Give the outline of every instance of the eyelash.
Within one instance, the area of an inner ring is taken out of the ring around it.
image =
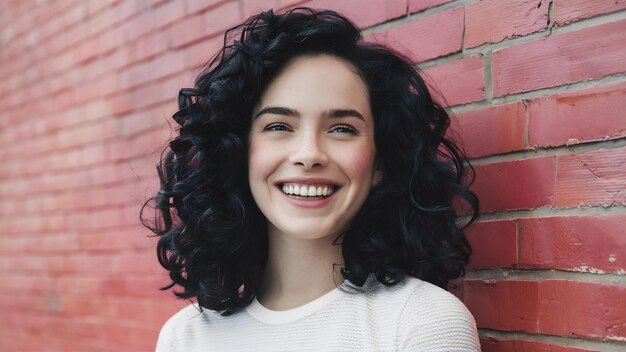
[[[265,127],[263,131],[274,131],[278,132],[283,131],[287,131],[289,130],[287,126],[285,124],[281,123],[272,123]],[[343,129],[347,131],[343,132],[339,132],[342,133],[346,133],[350,134],[355,135],[357,134],[357,130],[350,126],[348,125],[343,124],[334,126],[331,130]],[[278,127],[279,129],[274,129]]]
[[[336,129],[343,129],[347,130],[347,133],[354,135],[358,134],[357,133],[356,129],[348,125],[337,125],[333,127],[334,131]]]

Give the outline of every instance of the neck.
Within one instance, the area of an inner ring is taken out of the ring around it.
[[[300,306],[320,297],[338,287],[343,280],[339,270],[343,265],[343,258],[340,244],[334,245],[332,243],[336,236],[328,236],[317,239],[300,239],[285,235],[275,228],[270,228],[268,232],[268,260],[261,279],[257,300],[267,308],[273,310],[287,310]]]

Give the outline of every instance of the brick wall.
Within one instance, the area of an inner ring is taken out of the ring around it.
[[[108,351],[151,350],[163,321],[185,304],[156,289],[167,280],[155,261],[153,237],[137,223],[139,206],[158,188],[154,165],[170,134],[168,119],[175,110],[175,96],[180,87],[189,86],[200,65],[220,46],[222,32],[260,9],[304,5],[340,10],[365,29],[367,39],[384,42],[406,52],[421,66],[456,116],[454,125],[476,167],[477,179],[474,187],[482,201],[482,220],[467,234],[476,251],[465,279],[456,281],[452,287],[476,316],[484,351],[619,351],[626,347],[626,83],[626,0],[536,0],[532,1],[476,0],[305,1],[279,0],[200,1],[92,0],[22,1],[0,1],[0,299],[0,351]]]

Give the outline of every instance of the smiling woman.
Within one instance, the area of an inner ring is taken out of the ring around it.
[[[158,225],[150,228],[160,237],[157,249],[160,263],[170,274],[173,284],[183,287],[180,297],[198,300],[171,318],[163,327],[157,345],[157,351],[242,351],[257,350],[338,351],[375,350],[476,351],[479,346],[474,320],[462,303],[445,289],[449,280],[460,277],[471,253],[452,204],[454,198],[464,199],[470,206],[473,222],[479,202],[466,188],[464,158],[453,142],[444,136],[450,120],[444,110],[433,102],[420,75],[405,57],[384,46],[362,42],[359,30],[336,12],[298,8],[276,16],[271,10],[253,17],[227,33],[224,47],[198,79],[195,88],[180,90],[180,111],[173,116],[181,128],[158,168],[162,188],[155,198]],[[238,40],[227,42],[237,32]]]
[[[288,64],[266,89],[259,102],[261,112],[256,114],[249,136],[249,182],[254,200],[267,219],[271,230],[282,234],[311,239],[333,235],[338,236],[361,207],[369,192],[375,177],[374,164],[375,150],[373,121],[365,84],[348,63],[329,55],[318,55],[301,57]],[[289,115],[273,109],[267,110],[265,106],[288,106]],[[325,190],[327,194],[317,196]],[[335,111],[330,116],[327,111]]]

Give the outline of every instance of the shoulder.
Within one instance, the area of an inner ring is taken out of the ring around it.
[[[174,351],[177,345],[177,340],[179,340],[182,335],[187,335],[193,332],[195,326],[201,325],[208,320],[209,316],[207,311],[200,312],[197,304],[189,304],[168,319],[161,329],[158,337],[156,350],[157,352]]]
[[[405,286],[407,295],[400,316],[398,328],[398,334],[400,350],[455,351],[480,351],[480,346],[475,321],[472,315],[462,302],[455,296],[449,292],[439,287],[424,281],[411,277],[407,277]]]

